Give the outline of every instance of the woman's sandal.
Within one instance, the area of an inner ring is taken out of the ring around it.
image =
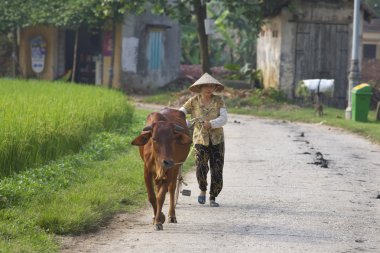
[[[205,204],[206,200],[206,196],[204,195],[202,195],[204,196],[200,195],[199,194],[198,199],[199,204]]]
[[[219,205],[216,201],[215,203],[215,200],[210,200],[210,206],[213,207],[219,207]]]

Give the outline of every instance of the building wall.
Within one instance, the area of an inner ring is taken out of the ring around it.
[[[58,29],[54,27],[40,26],[30,27],[21,29],[20,33],[19,58],[21,70],[24,77],[30,78],[37,77],[36,73],[33,72],[31,65],[31,53],[30,40],[36,36],[41,35],[47,44],[45,60],[44,69],[40,74],[38,78],[48,80],[52,80],[56,78],[58,74],[58,46],[59,42],[58,37]]]
[[[280,75],[281,53],[281,43],[283,34],[282,27],[282,20],[279,16],[272,19],[265,24],[262,28],[257,44],[257,68],[261,70],[263,74],[263,83],[265,89],[271,87],[278,88],[280,85]]]
[[[167,17],[145,13],[138,16],[132,15],[126,15],[122,29],[121,48],[121,71],[121,83],[123,89],[128,90],[142,90],[147,91],[154,90],[161,87],[177,78],[179,74],[181,48],[180,47],[180,30],[178,22],[171,20]],[[149,67],[148,39],[149,35],[149,29],[158,29],[163,31],[162,38],[163,42],[161,67],[157,70],[150,70]]]
[[[295,45],[296,47],[295,36],[297,27],[295,22],[288,22],[293,18],[293,14],[286,10],[283,10],[281,17],[281,21],[283,24],[282,35],[281,54],[280,77],[280,82],[279,89],[283,91],[288,97],[288,98],[292,98],[294,94],[294,88],[295,62]]]
[[[264,87],[276,87],[284,91],[292,99],[296,87],[295,72],[296,56],[295,48],[296,42],[297,22],[305,22],[323,24],[347,24],[349,33],[347,38],[352,38],[353,1],[346,1],[340,2],[344,5],[339,5],[322,0],[318,1],[306,0],[294,0],[292,3],[295,11],[290,12],[288,8],[283,8],[280,14],[273,18],[268,19],[267,23],[262,30],[272,30],[271,26],[276,25],[279,29],[279,39],[271,37],[268,33],[261,35],[258,41],[257,52],[257,66],[263,71],[264,77]],[[351,49],[352,40],[348,40],[348,54],[347,59],[351,59]],[[347,69],[348,69],[350,61],[347,61]]]
[[[380,60],[380,30],[377,32],[363,32],[362,41],[362,45],[367,44],[376,45],[376,59]]]
[[[117,88],[122,88],[121,81],[121,45],[122,37],[121,39],[122,29],[122,25],[117,23],[116,27],[115,50],[114,61],[113,78],[112,87]],[[102,81],[101,81],[104,86],[108,86],[109,76],[109,71],[111,63],[111,56],[103,56],[103,66]]]
[[[376,19],[371,21],[371,23],[365,23],[364,25],[365,29],[363,30],[362,39],[362,46],[369,45],[374,45],[376,50],[374,58],[366,58],[363,53],[363,59],[361,77],[362,82],[369,82],[372,84],[380,84],[380,71],[379,73],[380,65],[380,19]]]
[[[363,45],[367,44],[376,45],[376,58],[374,59],[380,60],[380,28],[379,31],[375,32],[363,32],[362,39],[362,43]]]

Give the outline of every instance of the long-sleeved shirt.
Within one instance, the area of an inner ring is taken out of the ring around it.
[[[204,105],[201,100],[201,96],[197,95],[189,99],[180,109],[182,111],[186,114],[191,114],[191,118],[193,119],[197,118],[201,121],[209,121],[211,125],[211,129],[206,130],[203,125],[199,123],[195,124],[193,135],[193,140],[194,144],[201,144],[207,146],[211,143],[213,145],[219,144],[224,141],[224,135],[222,127],[227,123],[228,118],[227,114],[227,110],[222,97],[215,95],[212,96],[212,100],[208,105]]]

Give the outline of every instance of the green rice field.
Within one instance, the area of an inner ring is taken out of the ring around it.
[[[91,134],[102,131],[116,131],[123,128],[124,124],[130,124],[133,113],[133,108],[129,103],[124,95],[120,92],[99,87],[32,80],[0,79],[0,178],[24,170],[29,167],[40,165],[64,155],[76,153],[84,143],[88,141]]]

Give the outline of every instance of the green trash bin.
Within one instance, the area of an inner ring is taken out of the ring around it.
[[[367,122],[368,120],[368,114],[370,106],[370,102],[372,93],[372,89],[370,85],[366,84],[362,84],[355,86],[352,90],[352,120],[357,121],[363,122]]]

